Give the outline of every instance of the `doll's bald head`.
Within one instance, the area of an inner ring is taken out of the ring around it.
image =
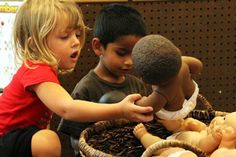
[[[167,82],[169,80],[178,74],[179,71],[181,66],[181,53],[180,51],[171,41],[164,37],[160,35],[147,35],[139,40],[135,45],[133,49],[132,56],[135,71],[140,75],[144,81],[145,82],[151,84],[156,85]]]

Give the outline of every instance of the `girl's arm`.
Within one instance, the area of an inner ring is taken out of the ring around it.
[[[128,119],[132,121],[136,121],[138,122],[143,121],[145,122],[153,120],[153,115],[149,114],[143,114],[153,111],[152,107],[142,107],[135,105],[134,106],[134,102],[142,97],[138,94],[128,95],[125,99],[118,103],[110,104],[93,103],[93,102],[78,100],[73,100],[69,93],[60,85],[52,82],[45,82],[32,86],[32,88],[35,92],[41,101],[53,112],[65,119],[82,122],[94,121],[107,120],[111,120],[120,118],[124,118]]]
[[[203,66],[202,62],[198,59],[193,57],[187,56],[182,56],[182,61],[186,63],[189,67],[191,75],[192,74],[198,74],[202,71],[203,67]]]

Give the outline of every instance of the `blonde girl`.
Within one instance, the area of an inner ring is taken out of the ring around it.
[[[58,75],[58,71],[67,71],[73,69],[79,57],[81,49],[84,43],[85,33],[85,28],[80,10],[75,3],[71,1],[53,0],[26,0],[17,13],[13,30],[16,55],[23,63],[9,84],[4,90],[2,96],[0,96],[0,153],[2,157],[59,157],[61,154],[61,145],[58,137],[56,133],[46,128],[50,121],[53,112],[65,119],[83,122],[89,121],[110,120],[120,118],[125,118],[134,121],[149,121],[153,119],[152,115],[143,114],[152,111],[152,107],[142,107],[134,105],[135,101],[142,97],[138,94],[129,95],[122,102],[107,105],[94,103],[80,100],[73,100],[63,87],[59,85]]]

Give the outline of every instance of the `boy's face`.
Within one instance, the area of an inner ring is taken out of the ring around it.
[[[106,49],[102,49],[102,55],[100,55],[100,61],[107,72],[112,74],[113,76],[118,77],[123,77],[125,73],[131,72],[133,64],[131,57],[132,50],[137,41],[141,38],[140,36],[130,35],[126,35],[120,37],[115,41],[112,43],[108,43]]]

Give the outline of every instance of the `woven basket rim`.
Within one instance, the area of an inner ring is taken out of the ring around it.
[[[155,151],[163,148],[174,147],[178,147],[183,148],[187,150],[189,150],[193,152],[199,157],[207,157],[207,155],[198,148],[188,143],[182,141],[174,140],[162,140],[164,141],[160,141],[153,144],[146,149],[143,153],[141,157],[151,157]]]

